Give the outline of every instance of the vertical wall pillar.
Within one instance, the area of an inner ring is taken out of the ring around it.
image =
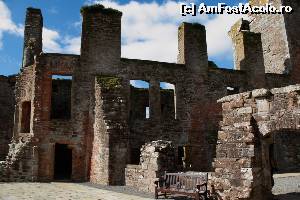
[[[81,11],[83,18],[82,31],[81,54],[81,67],[84,70],[105,74],[109,74],[116,73],[120,67],[121,47],[121,19],[122,13],[116,10],[104,8],[102,5],[95,5],[87,7],[83,7]]]
[[[150,118],[155,121],[160,121],[161,117],[161,110],[160,93],[160,82],[157,80],[150,80],[149,91],[149,100],[150,114]]]
[[[128,113],[124,111],[127,107],[123,105],[121,110],[120,107],[114,109],[114,106],[118,106],[118,97],[124,94],[118,94],[111,91],[111,95],[105,92],[105,85],[110,83],[96,84],[96,91],[95,88],[95,76],[114,81],[118,81],[114,77],[121,76],[125,82],[126,77],[122,77],[120,65],[121,49],[121,19],[122,13],[116,10],[99,5],[93,5],[81,8],[81,13],[83,18],[80,66],[74,69],[73,80],[74,80],[73,89],[73,103],[77,105],[73,110],[74,128],[81,134],[87,137],[83,154],[86,159],[86,168],[91,162],[91,181],[97,183],[116,185],[122,185],[125,181],[124,174],[127,156],[127,142],[126,138],[127,130],[126,123],[117,117],[119,117],[126,120]],[[104,101],[104,104],[115,103],[106,108],[110,110],[98,106],[103,104],[97,105],[97,98],[104,99],[107,97],[112,99]],[[105,152],[108,154],[101,157],[96,152]],[[86,152],[91,152],[92,155],[87,155]],[[89,143],[93,139],[93,144]]]
[[[42,51],[42,39],[43,19],[42,14],[40,9],[31,8],[27,8],[25,24],[24,37],[23,58],[23,67],[31,66],[34,62],[34,56],[39,55]]]
[[[207,44],[206,43],[206,33],[205,26],[198,24],[184,23],[180,25],[178,32],[178,48],[179,52],[178,59],[178,63],[183,64],[187,65],[186,66],[191,72],[196,73],[206,74],[207,73],[208,65]]]
[[[242,70],[247,72],[248,85],[248,89],[264,87],[265,83],[265,70],[264,65],[263,52],[261,38],[261,34],[255,33],[249,31],[249,22],[245,21],[246,20],[240,19],[231,29],[229,34],[232,39],[234,47],[235,53],[234,57],[235,63],[235,70]]]
[[[286,62],[290,62],[291,66],[291,77],[293,82],[296,83],[300,83],[300,75],[299,77],[300,71],[300,25],[299,27],[300,21],[300,4],[299,0],[282,0],[282,4],[286,6],[291,6],[294,10],[292,14],[286,14],[284,15],[285,25],[288,43],[289,43],[290,55],[290,61],[288,60],[284,61]]]

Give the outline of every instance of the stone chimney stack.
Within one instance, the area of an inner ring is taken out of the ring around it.
[[[98,4],[94,5],[81,8],[81,13],[83,17],[82,31],[81,54],[81,67],[91,72],[104,73],[114,73],[116,69],[120,66],[121,48],[121,19],[122,13],[119,11],[110,8],[106,8],[102,5]]]
[[[39,55],[42,51],[42,37],[43,21],[43,17],[40,9],[31,8],[27,8],[25,24],[24,37],[23,59],[22,66],[23,68],[31,65],[34,64],[34,56]]]
[[[182,23],[179,28],[178,33],[178,51],[179,49],[178,62],[180,64],[185,64],[186,66],[191,72],[196,73],[207,74],[208,66],[208,59],[206,39],[206,33],[205,26],[204,26],[200,24]]]
[[[249,22],[245,20],[241,19],[234,25],[233,25],[229,33],[229,35],[233,41],[234,49],[234,55],[235,69],[245,71],[247,74],[248,83],[255,88],[260,88],[265,86],[265,70],[262,45],[261,34],[257,33],[250,32],[249,27]],[[251,87],[247,89],[252,89]]]

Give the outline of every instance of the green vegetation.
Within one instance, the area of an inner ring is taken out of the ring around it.
[[[120,15],[123,13],[115,9],[110,8],[106,8],[101,4],[95,4],[93,5],[87,6],[83,6],[80,11],[82,15],[83,14],[86,12],[92,13],[96,13],[100,12],[105,14],[109,14]]]
[[[122,83],[122,79],[118,77],[110,76],[98,76],[96,77],[97,82],[103,89],[108,90],[112,90],[118,88],[120,88],[122,86],[121,81]]]

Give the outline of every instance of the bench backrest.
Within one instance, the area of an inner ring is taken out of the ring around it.
[[[195,192],[196,188],[197,190],[197,185],[200,191],[203,191],[207,189],[206,186],[208,179],[208,173],[196,172],[198,173],[165,173],[164,177],[165,183],[164,187],[176,190],[183,190],[187,192]]]

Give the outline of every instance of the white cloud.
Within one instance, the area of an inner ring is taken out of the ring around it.
[[[227,35],[227,33],[233,23],[242,16],[234,15],[216,15],[212,16],[202,15],[184,17],[180,16],[180,2],[169,1],[159,4],[154,1],[150,3],[142,3],[135,1],[131,1],[126,4],[121,4],[116,1],[106,0],[89,0],[89,3],[101,3],[107,7],[111,7],[119,10],[123,12],[122,23],[122,57],[172,62],[176,62],[177,54],[177,32],[179,24],[184,21],[201,23],[206,26],[207,32],[208,53],[210,57],[219,56],[228,56],[232,57],[232,48],[230,39]],[[48,28],[43,28],[43,50],[47,52],[68,53],[79,54],[81,40],[80,36],[62,36],[57,30],[53,30]],[[12,21],[10,11],[4,3],[0,0],[0,49],[1,47],[1,40],[4,32],[11,33],[20,36],[24,35],[22,26],[16,24]],[[79,23],[75,23],[76,27],[80,28]]]
[[[89,0],[88,3],[100,3],[108,7],[117,9],[123,12],[122,23],[122,57],[134,58],[172,62],[176,62],[178,49],[177,38],[177,32],[179,24],[184,21],[187,22],[196,22],[205,25],[207,30],[207,38],[208,52],[209,56],[225,56],[229,54],[232,58],[232,48],[231,41],[227,34],[230,28],[241,16],[239,15],[216,15],[208,17],[207,15],[197,15],[196,17],[190,16],[184,17],[180,16],[180,2],[171,1],[167,1],[161,4],[157,4],[156,2],[146,3],[142,3],[135,1],[131,1],[126,4],[121,4],[116,1],[108,0]]]
[[[63,42],[64,44],[64,51],[68,53],[75,54],[80,54],[81,39],[80,35],[79,37],[72,37],[69,36],[65,37],[65,38]]]
[[[47,53],[64,53],[79,54],[80,52],[81,37],[74,37],[68,36],[62,37],[58,31],[49,29],[47,28],[43,28],[43,51]]]
[[[51,53],[62,52],[62,48],[59,42],[61,38],[59,34],[59,32],[47,28],[43,28],[43,51]]]
[[[50,29],[44,26],[43,31],[43,51],[51,53],[74,53],[79,54],[80,44],[80,38],[78,37],[61,37],[60,33],[58,31]],[[11,17],[11,13],[9,9],[4,2],[0,0],[0,50],[2,47],[2,38],[4,33],[8,33],[23,37],[24,31],[24,26],[22,25],[16,25],[13,21]]]
[[[11,17],[11,13],[9,9],[4,2],[0,0],[0,48],[2,48],[2,37],[5,32],[19,36],[22,36],[23,34],[23,29],[22,25],[17,25],[13,22]]]
[[[233,24],[240,18],[243,16],[241,15],[233,15],[224,14],[220,15],[217,15],[213,18],[205,23],[207,34],[208,55],[214,56],[221,55],[227,53],[232,52],[232,43],[230,37],[228,36],[228,32]]]

